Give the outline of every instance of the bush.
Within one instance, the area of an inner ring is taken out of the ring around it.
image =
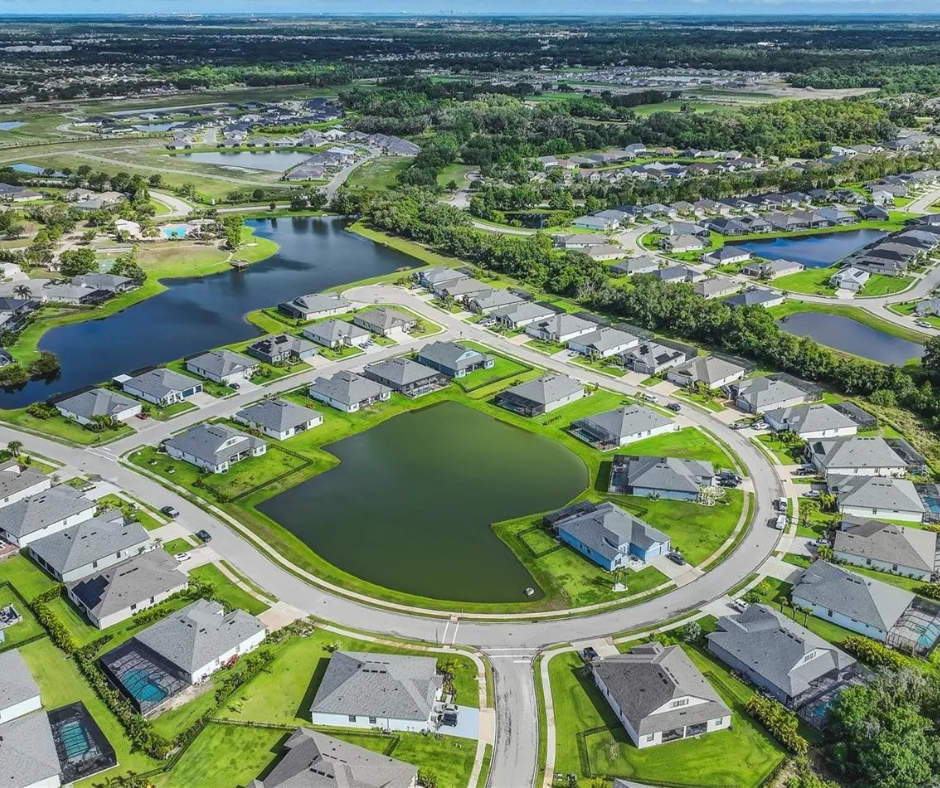
[[[27,414],[35,418],[43,420],[51,418],[59,414],[58,413],[57,409],[49,403],[42,402],[40,403],[34,403],[28,406],[26,409]]]
[[[916,593],[935,600],[940,600],[940,583],[927,583],[919,585],[915,589]]]
[[[798,721],[796,715],[786,710],[784,706],[775,700],[755,693],[744,704],[745,710],[753,717],[763,724],[779,743],[790,752],[800,758],[805,758],[808,752],[808,743],[798,732]]]
[[[849,636],[841,644],[842,649],[862,662],[873,667],[887,667],[898,668],[903,665],[903,659],[900,655],[879,642],[863,636]]]

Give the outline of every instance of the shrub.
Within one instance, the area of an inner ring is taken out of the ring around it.
[[[798,732],[798,721],[796,715],[786,710],[784,706],[775,700],[755,693],[744,704],[745,710],[753,717],[763,724],[779,743],[790,752],[800,758],[805,758],[808,752],[808,743]]]
[[[940,600],[940,583],[925,583],[916,587],[915,591],[919,594],[935,600]]]
[[[29,405],[26,409],[27,414],[35,418],[44,420],[58,415],[58,412],[56,408],[48,403],[41,402]]]
[[[903,665],[903,659],[900,655],[879,642],[863,636],[849,636],[841,644],[842,649],[867,665],[874,667],[887,667],[898,668]]]

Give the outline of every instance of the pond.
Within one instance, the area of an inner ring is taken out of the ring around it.
[[[783,259],[799,262],[810,268],[828,267],[864,247],[887,236],[886,232],[872,229],[857,230],[816,235],[760,240],[734,244],[734,246],[747,250],[757,257],[770,260]]]
[[[165,132],[179,125],[179,122],[168,122],[164,123],[137,124],[133,126],[133,129],[144,132]]]
[[[324,448],[341,460],[339,465],[260,504],[258,508],[332,564],[360,578],[391,589],[434,598],[471,602],[520,602],[539,599],[542,593],[526,569],[490,528],[491,523],[561,507],[585,489],[589,478],[582,460],[560,443],[511,425],[459,403],[447,402],[393,418],[367,431]],[[537,595],[525,597],[525,588],[534,587]]]
[[[924,346],[892,335],[842,315],[809,311],[792,314],[777,323],[782,329],[798,336],[808,336],[829,347],[882,363],[900,365],[923,356]]]
[[[9,131],[24,126],[26,122],[12,121],[6,121],[4,122],[0,122],[0,131]]]
[[[11,165],[2,165],[5,166],[10,166],[10,168],[16,171],[31,174],[41,174],[45,172],[45,168],[40,166],[26,163],[18,163]],[[63,173],[55,172],[52,177],[63,177]]]
[[[199,163],[230,167],[235,167],[273,172],[283,172],[296,166],[309,158],[311,154],[293,151],[275,150],[263,151],[207,152],[176,154],[176,157],[188,159]]]
[[[127,309],[104,318],[69,324],[51,329],[40,339],[39,348],[57,353],[61,362],[61,376],[53,382],[34,381],[18,391],[0,393],[0,408],[17,408],[150,365],[163,363],[210,348],[250,338],[259,332],[243,318],[247,312],[279,303],[300,295],[417,265],[416,259],[347,232],[341,219],[298,217],[248,221],[258,235],[278,242],[279,253],[240,272],[232,270],[209,276],[166,280],[167,290]]]

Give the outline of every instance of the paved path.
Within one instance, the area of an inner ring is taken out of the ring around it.
[[[194,206],[178,197],[159,191],[151,190],[150,195],[152,199],[165,205],[170,208],[169,214],[164,214],[161,218],[169,216],[179,217],[188,215]]]

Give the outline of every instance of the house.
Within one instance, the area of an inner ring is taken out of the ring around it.
[[[686,387],[693,387],[699,384],[705,385],[710,389],[718,389],[743,378],[746,373],[746,369],[736,364],[714,356],[706,356],[694,358],[668,371],[667,379],[676,385]]]
[[[214,600],[199,599],[136,634],[134,640],[159,656],[175,670],[176,675],[193,684],[201,683],[232,660],[254,651],[268,635],[265,625],[254,616],[238,609],[225,613],[222,604]]]
[[[523,303],[525,299],[507,289],[493,288],[488,288],[465,298],[465,304],[470,311],[479,314],[488,314],[497,309]]]
[[[640,338],[632,334],[610,327],[601,327],[569,341],[568,348],[589,358],[608,358],[621,354],[630,348],[638,346],[640,342]]]
[[[740,289],[741,284],[735,280],[727,277],[718,276],[714,276],[703,279],[697,282],[693,285],[693,289],[697,295],[707,299],[717,298],[729,295]]]
[[[267,445],[265,441],[222,424],[202,423],[164,441],[162,445],[167,454],[172,458],[186,462],[210,473],[222,473],[228,471],[232,465],[247,458],[260,456],[266,453]]]
[[[629,258],[614,264],[610,268],[612,275],[627,275],[649,273],[656,272],[659,268],[659,259],[649,256],[641,256],[634,258]]]
[[[639,405],[631,405],[586,417],[575,421],[571,427],[572,434],[587,443],[603,450],[617,448],[638,440],[679,430],[678,423],[650,408]]]
[[[704,274],[695,271],[682,265],[674,265],[652,272],[652,275],[666,283],[675,284],[690,282],[704,278]]]
[[[378,307],[357,313],[352,320],[354,324],[372,333],[389,338],[401,338],[415,329],[418,322],[417,317],[386,307]]]
[[[14,649],[0,653],[0,726],[42,708],[40,690],[19,651]],[[3,758],[2,747],[0,747],[0,758]]]
[[[897,451],[881,437],[852,437],[813,440],[809,444],[809,457],[818,470],[826,475],[851,476],[904,476],[908,471],[908,463]]]
[[[252,377],[258,370],[258,361],[247,356],[227,349],[206,352],[186,360],[185,365],[186,369],[211,381],[228,385],[243,383]]]
[[[450,382],[448,377],[437,370],[406,358],[391,358],[369,364],[363,370],[363,376],[410,398],[415,398],[446,387]]]
[[[379,752],[354,745],[307,728],[298,728],[283,744],[285,754],[263,780],[255,779],[247,788],[337,788],[341,786],[360,788],[417,788],[418,767],[394,759]]]
[[[937,550],[937,533],[917,528],[911,528],[877,520],[846,515],[842,518],[840,529],[835,532],[833,540],[833,555],[841,563],[845,563],[924,581],[929,583],[936,572]]]
[[[843,208],[834,206],[832,207],[824,207],[812,212],[818,217],[824,220],[827,225],[836,226],[843,226],[857,223],[859,220],[855,214]]]
[[[263,399],[237,412],[232,418],[237,422],[277,440],[285,440],[322,424],[323,416],[320,412],[283,399]]]
[[[95,502],[87,498],[80,492],[66,485],[58,485],[28,497],[22,498],[0,508],[0,537],[14,545],[22,548],[42,538],[59,532],[93,517],[96,507]]]
[[[480,281],[470,277],[464,277],[457,280],[436,286],[433,291],[438,298],[443,299],[450,299],[455,302],[463,302],[484,292],[491,290],[492,288]]]
[[[609,502],[598,504],[584,502],[562,510],[546,518],[546,522],[561,540],[609,572],[629,565],[633,556],[644,562],[657,556],[664,555],[670,550],[670,537],[642,520]]]
[[[262,338],[248,346],[246,351],[248,355],[270,364],[282,364],[307,360],[315,356],[319,351],[315,344],[306,339],[289,334],[284,333]]]
[[[747,413],[761,414],[768,410],[786,408],[805,403],[808,395],[805,391],[784,380],[770,377],[756,377],[732,384],[727,387],[729,397],[734,399],[737,408]]]
[[[675,254],[697,251],[704,249],[707,244],[702,238],[690,235],[680,235],[671,237],[664,237],[662,241],[662,246],[666,249]]]
[[[329,294],[316,293],[301,296],[289,301],[283,302],[278,305],[278,311],[289,317],[301,320],[309,320],[334,316],[348,312],[351,307],[351,303],[341,296]]]
[[[732,713],[678,644],[664,647],[658,642],[633,647],[628,653],[601,659],[592,663],[591,670],[597,687],[637,747],[644,748],[731,728]]]
[[[577,228],[593,230],[604,232],[618,228],[620,223],[611,220],[591,215],[584,215],[573,220],[571,225]]]
[[[585,393],[584,386],[578,381],[563,375],[552,373],[511,387],[497,394],[495,400],[497,405],[524,416],[531,417],[545,414],[584,397]]]
[[[439,266],[427,269],[423,269],[413,276],[417,278],[419,284],[426,289],[433,290],[437,287],[460,279],[467,278],[467,274],[450,267]]]
[[[372,340],[370,332],[365,329],[341,320],[329,319],[311,325],[303,329],[302,333],[304,337],[320,345],[333,349],[344,347],[363,347]]]
[[[794,407],[788,406],[764,410],[764,421],[774,430],[778,432],[789,431],[803,440],[823,438],[852,436],[857,433],[858,425],[854,420],[827,404],[811,404],[813,405]]]
[[[181,402],[203,391],[203,384],[199,381],[185,375],[163,368],[158,368],[133,377],[121,379],[117,378],[125,392],[140,399],[162,407]]]
[[[805,265],[799,262],[781,259],[775,260],[756,260],[743,266],[741,270],[744,274],[762,279],[773,279],[777,277],[799,272],[805,270]]]
[[[918,302],[914,308],[914,314],[919,317],[940,315],[940,298],[932,297]]]
[[[495,359],[489,355],[455,342],[434,342],[426,345],[417,353],[416,359],[420,364],[438,371],[452,378],[462,378],[478,369],[492,369],[495,365]]]
[[[98,419],[109,419],[115,422],[125,421],[141,413],[143,407],[139,401],[107,389],[95,388],[55,403],[56,408],[62,416],[83,425],[94,425]]]
[[[628,349],[620,357],[624,367],[639,373],[649,375],[656,375],[671,368],[684,363],[689,358],[689,352],[653,342],[644,341],[636,347]]]
[[[0,463],[0,508],[7,506],[50,489],[52,480],[50,476],[30,466],[21,466],[17,460],[11,459]]]
[[[825,561],[816,561],[800,573],[792,588],[791,597],[794,604],[810,609],[815,616],[883,643],[915,599],[915,595],[908,591],[849,571]],[[936,632],[931,636],[936,639]]]
[[[889,213],[886,209],[879,205],[872,205],[863,205],[858,208],[858,213],[861,218],[865,220],[884,221],[888,221],[890,217]]]
[[[495,309],[490,315],[509,329],[517,330],[537,321],[546,321],[556,314],[555,310],[530,302],[521,303]]]
[[[310,711],[313,724],[335,727],[371,729],[378,727],[384,730],[422,732],[432,730],[435,705],[441,698],[443,691],[443,678],[437,674],[437,660],[432,657],[344,651],[334,651],[315,695]]]
[[[785,297],[783,293],[754,287],[748,287],[743,291],[725,300],[725,303],[730,307],[734,308],[742,306],[761,306],[765,308],[770,308],[784,304]]]
[[[390,397],[391,389],[379,383],[352,372],[343,370],[328,378],[318,378],[309,388],[308,393],[313,398],[345,412],[356,412],[379,401],[387,401]]]
[[[739,219],[728,217],[716,217],[707,224],[709,230],[716,232],[725,236],[731,236],[746,235],[748,232],[748,227]]]
[[[0,772],[4,785],[14,788],[58,788],[61,784],[61,767],[48,714],[42,711],[40,691],[19,651],[10,650],[0,654]]]
[[[716,476],[711,462],[665,457],[626,455],[618,454],[613,456],[608,487],[609,493],[662,498],[674,500],[697,501],[702,488],[715,486]]]
[[[804,700],[814,697],[828,687],[841,683],[854,673],[856,661],[835,646],[771,607],[753,603],[746,611],[735,615],[719,617],[716,630],[707,635],[707,650],[731,669],[788,707],[801,706]]]
[[[833,476],[828,479],[828,491],[835,495],[839,512],[845,516],[884,518],[912,522],[922,522],[926,513],[926,508],[914,484],[910,480],[887,477],[869,476]]]
[[[702,258],[703,262],[713,265],[722,265],[742,263],[752,258],[751,254],[742,248],[731,245],[726,245],[706,254]]]
[[[841,269],[830,278],[830,284],[838,289],[844,289],[853,292],[857,292],[861,291],[871,276],[870,272],[851,266],[849,266]]]
[[[72,277],[71,284],[78,287],[94,290],[103,290],[113,294],[128,292],[139,287],[139,283],[128,277],[105,273],[90,273]]]
[[[534,322],[526,326],[525,330],[526,334],[540,340],[561,343],[566,343],[573,339],[593,332],[598,328],[598,324],[566,313],[558,313],[545,320]]]
[[[605,244],[601,245],[592,245],[579,250],[593,260],[605,261],[618,259],[624,256],[625,253],[622,247],[611,244]]]
[[[573,233],[565,235],[557,234],[552,236],[553,244],[556,248],[568,250],[583,250],[587,247],[595,245],[608,245],[609,241],[606,235],[598,233]]]
[[[188,582],[186,575],[179,571],[177,561],[163,549],[148,551],[66,585],[68,597],[88,618],[99,629],[105,629],[165,600],[172,595],[187,588]]]
[[[121,512],[113,510],[37,540],[29,545],[29,556],[58,581],[64,583],[75,581],[133,556],[151,549],[152,543],[147,532],[137,521],[126,521]]]

